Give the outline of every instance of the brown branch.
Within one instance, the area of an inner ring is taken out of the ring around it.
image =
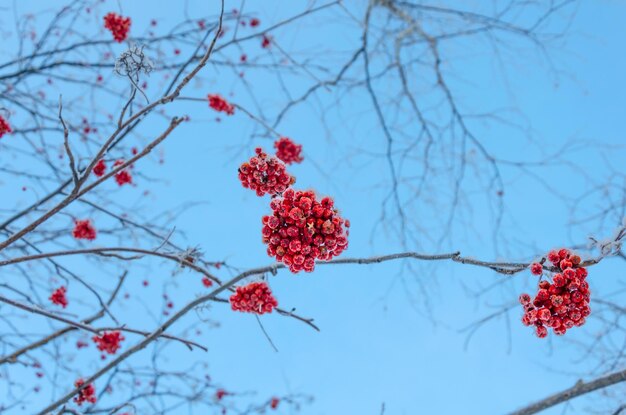
[[[67,333],[76,329],[74,326],[68,326],[22,348],[4,357],[0,358],[0,365],[8,362],[13,363],[17,360],[18,357],[30,351],[42,346],[59,337]],[[120,290],[122,285],[126,278],[127,272],[124,272],[120,278],[114,290],[106,304],[110,306],[116,297]],[[102,307],[99,312],[84,320],[85,323],[90,324],[105,315],[105,307]]]
[[[95,328],[87,324],[78,322],[58,315],[40,308],[35,307],[10,299],[0,296],[0,301],[31,313],[38,314],[53,320],[61,321],[75,328],[84,330],[95,334],[99,334],[105,331],[122,331],[147,336],[151,334],[149,332],[128,328],[123,326],[121,327]],[[193,346],[197,347],[205,351],[209,351],[206,347],[191,341],[167,334],[163,333],[158,336],[166,339],[174,340],[184,343],[191,351]]]
[[[614,385],[626,381],[626,369],[609,374],[588,382],[583,382],[579,380],[574,386],[570,388],[543,399],[517,411],[510,413],[510,415],[529,415],[537,413],[556,405],[570,400],[585,394]]]

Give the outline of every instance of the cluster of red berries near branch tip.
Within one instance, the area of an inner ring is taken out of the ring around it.
[[[252,157],[249,161],[242,163],[239,169],[239,179],[244,187],[255,191],[258,196],[264,196],[265,194],[276,195],[282,193],[291,185],[295,182],[295,178],[287,173],[285,164],[275,157],[269,156],[260,148],[255,148],[256,155]]]
[[[6,119],[0,115],[0,139],[4,135],[8,133],[11,133],[12,131],[11,127]]]
[[[274,144],[276,151],[276,157],[288,165],[294,163],[299,163],[303,161],[303,157],[301,156],[302,146],[295,143],[288,137],[280,137]]]
[[[348,247],[349,221],[342,218],[334,207],[334,203],[331,198],[325,197],[319,201],[313,191],[296,191],[288,189],[281,198],[273,198],[270,204],[273,213],[269,216],[264,216],[262,220],[263,226],[262,230],[263,242],[268,245],[267,252],[278,261],[284,263],[294,274],[300,271],[313,272],[315,265],[315,259],[326,261],[340,254]]]
[[[121,347],[120,343],[125,339],[122,334],[118,331],[113,331],[109,332],[105,332],[100,336],[93,336],[92,339],[96,344],[98,349],[105,352],[109,354],[115,354],[120,347]]]
[[[95,388],[93,384],[89,384],[78,392],[77,396],[74,398],[74,402],[76,402],[79,406],[86,402],[92,403],[96,403],[97,400]],[[85,382],[80,377],[74,384],[76,388],[83,386]]]
[[[68,303],[66,296],[66,291],[67,291],[66,287],[62,286],[61,286],[53,292],[49,298],[50,300],[53,304],[62,306],[63,308],[67,307]]]
[[[235,293],[230,298],[230,302],[232,310],[236,311],[252,313],[258,314],[271,313],[274,308],[278,306],[278,303],[266,282],[253,282],[247,285],[237,287]]]
[[[588,274],[586,268],[580,266],[581,258],[566,249],[549,252],[548,259],[554,266],[556,272],[552,277],[552,283],[545,280],[538,282],[538,292],[533,300],[529,294],[522,294],[519,299],[524,308],[525,313],[522,319],[523,324],[527,326],[534,326],[538,337],[543,338],[547,336],[548,328],[552,328],[556,335],[563,335],[569,329],[575,326],[582,326],[590,313],[589,301],[590,297],[589,283],[585,280]],[[535,275],[541,275],[543,271],[543,265],[534,262],[531,266],[531,272]]]
[[[110,31],[117,42],[120,43],[126,39],[131,25],[131,21],[130,17],[124,17],[112,12],[111,12],[104,16],[104,27]]]
[[[105,174],[107,166],[106,167],[105,161],[101,159],[95,165],[92,171],[93,171],[94,175],[98,177],[101,177]]]
[[[234,115],[234,106],[226,101],[223,97],[218,94],[209,94],[208,97],[209,102],[209,106],[216,111],[225,113],[228,115]]]
[[[124,169],[115,174],[115,179],[117,183],[119,186],[123,186],[125,184],[132,184],[132,176],[128,169]],[[125,161],[121,159],[115,162],[113,166],[114,168],[121,165],[125,163]]]
[[[96,238],[96,230],[93,226],[90,220],[75,220],[75,226],[72,233],[74,238],[78,239],[95,240]]]

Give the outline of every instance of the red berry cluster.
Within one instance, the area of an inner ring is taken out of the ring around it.
[[[118,331],[113,331],[109,332],[105,332],[100,336],[93,336],[92,339],[96,344],[98,349],[107,353],[111,354],[115,354],[120,347],[121,347],[120,343],[125,339],[123,335]]]
[[[102,159],[97,162],[92,171],[97,177],[101,177],[105,174],[107,166],[106,167],[105,161]]]
[[[111,12],[104,16],[104,26],[112,33],[115,40],[120,43],[126,39],[131,25],[131,21],[130,17],[124,17],[112,12]]]
[[[551,327],[556,335],[563,335],[569,329],[575,326],[581,326],[585,323],[585,319],[590,313],[589,301],[590,297],[589,283],[585,280],[588,274],[586,268],[581,266],[581,258],[566,249],[549,252],[548,259],[554,266],[557,272],[552,276],[552,283],[545,280],[539,282],[538,291],[534,299],[527,294],[522,294],[519,299],[524,308],[525,312],[521,322],[527,326],[535,326],[537,337],[544,338],[548,333],[547,327]],[[543,266],[537,262],[531,266],[531,272],[536,275],[541,275]]]
[[[77,239],[81,239],[92,240],[96,239],[96,230],[91,223],[91,221],[87,219],[88,220],[75,220],[75,226],[73,230],[73,237]]]
[[[93,384],[89,384],[78,392],[78,395],[74,398],[74,402],[76,402],[79,406],[86,402],[92,403],[96,403],[97,398],[95,388]],[[81,387],[85,383],[83,379],[79,378],[75,383],[75,387]]]
[[[123,186],[125,184],[132,184],[132,176],[128,169],[124,169],[115,174],[115,179],[117,183],[119,186]],[[121,159],[117,160],[114,164],[114,168],[121,165],[125,163],[125,161]]]
[[[329,260],[343,252],[348,247],[349,221],[342,218],[334,207],[334,201],[329,197],[324,197],[320,202],[313,191],[296,191],[289,189],[283,193],[283,198],[273,198],[270,204],[273,214],[262,218],[263,228],[262,227],[263,242],[268,244],[267,253],[278,261],[285,263],[294,274],[300,271],[313,272],[315,265],[315,260]]]
[[[223,97],[218,94],[209,94],[208,97],[209,102],[209,106],[216,111],[225,113],[228,115],[234,115],[234,106],[226,101]]]
[[[53,292],[49,298],[52,303],[58,305],[62,306],[63,308],[67,307],[68,303],[66,296],[66,291],[67,291],[66,287],[62,286],[61,286]]]
[[[9,133],[13,132],[12,131],[11,127],[6,119],[0,115],[0,139],[4,134]]]
[[[302,146],[295,143],[288,137],[280,137],[274,144],[276,151],[276,156],[287,165],[294,163],[299,163],[303,161],[303,157],[301,156]]]
[[[269,156],[260,148],[255,148],[256,155],[252,157],[249,161],[243,163],[239,168],[239,178],[243,186],[250,189],[255,190],[258,196],[262,196],[266,194],[275,195],[283,192],[291,185],[295,182],[295,178],[286,172],[285,164],[275,157]]]
[[[270,313],[278,304],[269,287],[265,282],[253,282],[247,285],[237,287],[235,292],[230,298],[231,310],[259,314]]]

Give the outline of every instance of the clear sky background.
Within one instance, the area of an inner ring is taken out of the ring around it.
[[[368,266],[318,266],[313,274],[293,275],[283,270],[269,281],[282,307],[295,307],[301,315],[314,317],[320,333],[294,320],[274,315],[261,317],[264,326],[279,351],[274,352],[253,316],[234,313],[219,303],[199,315],[220,323],[218,328],[204,329],[196,340],[209,346],[209,353],[187,351],[179,345],[169,346],[171,367],[184,366],[198,360],[208,362],[210,377],[228,390],[255,391],[259,397],[296,393],[312,395],[315,401],[301,409],[303,414],[379,414],[384,403],[387,414],[502,414],[575,384],[579,374],[593,369],[572,343],[598,332],[594,322],[561,338],[536,339],[531,329],[521,325],[519,309],[485,324],[468,340],[467,326],[515,301],[521,292],[531,290],[535,281],[528,272],[476,299],[467,292],[483,289],[506,277],[482,268],[441,263],[423,264],[397,262]],[[444,244],[409,244],[408,249],[430,253],[455,250],[480,259],[528,260],[556,247],[582,243],[599,228],[572,227],[569,202],[608,176],[610,166],[623,173],[626,57],[624,53],[626,3],[618,1],[580,1],[564,39],[549,49],[554,71],[526,45],[514,43],[524,52],[503,50],[499,61],[489,51],[465,50],[463,44],[448,51],[457,59],[446,64],[463,104],[477,112],[514,107],[532,135],[532,143],[512,127],[471,123],[479,139],[502,159],[536,161],[569,143],[579,143],[566,155],[585,175],[574,173],[566,166],[530,168],[534,178],[513,168],[503,167],[506,213],[497,247],[491,238],[494,216],[488,205],[475,199]],[[186,235],[176,241],[200,247],[208,260],[223,260],[242,269],[271,263],[260,237],[260,218],[269,211],[267,201],[240,187],[235,169],[259,144],[270,150],[271,141],[258,135],[260,129],[241,112],[218,123],[206,104],[189,102],[177,105],[175,113],[192,117],[162,145],[163,164],[148,162],[139,167],[148,176],[163,179],[155,182],[136,178],[137,187],[120,190],[117,200],[131,212],[140,205],[166,212],[186,201],[203,201],[171,220]],[[401,251],[405,248],[378,222],[389,179],[384,153],[385,143],[367,95],[360,89],[344,94],[326,90],[289,114],[277,129],[304,146],[305,163],[291,167],[299,185],[333,197],[341,213],[352,222],[348,257],[364,257]],[[337,68],[359,42],[360,29],[335,8],[273,34],[282,48],[337,62]],[[250,109],[273,114],[285,100],[267,71],[247,70],[246,79],[258,98],[258,108],[230,69],[209,64],[203,71],[204,82],[193,83],[185,95],[199,97],[215,91]],[[129,291],[136,290],[146,304],[160,303],[163,290],[171,294],[177,307],[203,290],[198,277],[185,271],[171,278],[169,268],[134,269]],[[183,18],[183,8],[165,0],[143,1],[121,1],[123,14],[133,17],[133,29],[140,33],[154,17],[158,22],[157,30],[169,28]],[[258,16],[265,27],[303,9],[307,2],[247,1],[246,10]],[[589,270],[593,296],[611,295],[624,271],[617,259],[601,263]],[[3,183],[3,203],[27,204],[34,195],[20,191],[21,184]],[[132,321],[147,328],[163,317],[147,317],[139,303],[124,310]],[[579,413],[586,408],[607,409],[605,400],[596,397],[573,400],[570,413]],[[216,12],[217,2],[188,1],[188,16]],[[16,4],[19,14],[42,6],[41,2],[5,2],[8,8]],[[286,78],[286,88],[296,96],[307,87],[297,79]],[[256,40],[242,45],[249,55],[262,54]],[[411,211],[416,221],[438,215],[436,211]],[[149,77],[149,91],[157,96],[162,79]],[[589,212],[602,206],[602,198],[586,201]],[[351,2],[345,6],[362,17],[362,6]],[[53,390],[32,401],[38,408]],[[258,59],[280,59],[276,50]],[[563,406],[544,412],[549,415],[562,413]],[[119,11],[116,2],[108,0],[105,6]],[[556,187],[564,197],[545,187],[545,182]],[[239,2],[227,1],[228,9],[239,7]],[[150,279],[150,288],[141,288],[143,279]],[[119,101],[101,104],[116,109]],[[201,413],[187,407],[179,413]],[[480,193],[482,189],[469,187],[468,192]],[[620,224],[606,224],[605,232]],[[200,316],[189,315],[187,324]]]

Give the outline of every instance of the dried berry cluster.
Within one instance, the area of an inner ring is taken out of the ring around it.
[[[295,191],[289,188],[281,198],[273,198],[270,204],[273,213],[269,216],[264,216],[262,220],[263,226],[262,230],[263,242],[268,244],[267,253],[278,261],[287,265],[292,272],[296,273],[302,270],[312,272],[315,266],[315,260],[329,260],[343,252],[348,246],[348,235],[349,221],[343,219],[338,213],[331,198],[326,197],[319,201],[313,191]]]
[[[89,384],[78,392],[77,396],[74,398],[74,402],[76,402],[80,407],[84,402],[95,403],[97,399],[96,395],[95,388],[93,384]],[[85,382],[80,377],[74,384],[76,388],[83,386]]]
[[[267,283],[263,282],[253,282],[248,285],[237,287],[235,292],[230,298],[230,302],[232,310],[258,314],[271,313],[273,309],[278,305],[277,301],[274,297]]]
[[[49,298],[52,303],[58,305],[62,306],[63,308],[67,307],[68,303],[66,296],[66,291],[67,291],[66,287],[62,286],[61,286],[53,292]]]
[[[239,178],[243,186],[250,189],[255,190],[258,196],[264,196],[265,194],[276,195],[285,191],[291,185],[295,182],[295,178],[286,172],[285,164],[275,157],[269,156],[260,148],[255,148],[256,155],[252,157],[249,161],[243,163],[239,169]]]
[[[131,19],[128,17],[124,17],[112,12],[111,12],[104,16],[104,24],[105,28],[112,32],[115,41],[120,42],[120,43],[126,39],[131,25]]]
[[[218,94],[209,94],[208,97],[209,102],[209,106],[216,111],[225,113],[228,115],[234,115],[234,106],[226,101],[223,97]]]
[[[113,331],[109,332],[105,332],[100,336],[93,336],[92,339],[96,344],[98,349],[105,352],[109,354],[115,354],[120,347],[121,347],[120,343],[125,339],[122,334],[118,331]]]
[[[4,134],[9,133],[13,132],[8,122],[5,118],[0,115],[0,139]]]
[[[522,294],[519,299],[524,308],[525,313],[522,319],[523,324],[527,326],[534,326],[538,337],[543,338],[548,334],[548,327],[552,328],[556,335],[563,335],[569,329],[575,326],[581,326],[585,323],[585,319],[590,313],[589,301],[590,297],[589,283],[586,281],[587,269],[581,266],[581,258],[566,249],[562,249],[557,252],[553,251],[549,253],[548,259],[553,265],[556,271],[552,278],[552,283],[545,280],[539,282],[538,291],[534,299],[527,294]],[[531,267],[531,272],[536,275],[541,275],[544,267],[538,263],[534,263]]]
[[[94,240],[96,237],[96,230],[91,223],[91,221],[87,219],[88,220],[75,220],[75,225],[73,230],[73,234],[74,238],[79,239]]]
[[[276,151],[276,156],[287,165],[294,163],[299,163],[303,161],[303,157],[301,156],[302,146],[295,143],[288,137],[280,137],[274,144]]]

